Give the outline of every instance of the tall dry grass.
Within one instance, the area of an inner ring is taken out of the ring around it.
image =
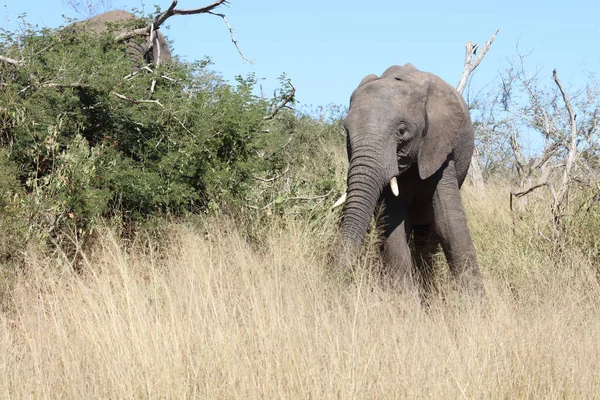
[[[522,226],[514,233],[506,196],[493,194],[483,199],[466,192],[465,199],[485,280],[487,296],[483,304],[456,294],[448,284],[428,309],[421,307],[416,299],[387,286],[367,268],[358,268],[353,284],[343,283],[327,272],[325,253],[334,234],[333,220],[315,224],[290,221],[263,227],[260,246],[248,239],[232,220],[209,218],[201,228],[175,224],[160,248],[151,243],[128,250],[108,229],[100,238],[96,249],[84,259],[82,272],[75,274],[65,260],[30,257],[28,269],[15,278],[0,317],[0,396],[8,398],[339,398],[597,398],[600,392],[600,295],[596,267],[576,250],[549,251],[537,233]],[[446,282],[442,267],[438,281]]]

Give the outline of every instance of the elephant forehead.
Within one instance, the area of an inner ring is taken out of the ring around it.
[[[399,82],[396,84],[369,84],[355,92],[352,98],[348,115],[349,119],[356,119],[360,120],[369,116],[376,118],[395,116],[399,117],[404,112],[412,113],[420,104],[424,104],[423,97],[415,90],[408,85]]]
[[[410,84],[392,79],[380,79],[368,83],[356,89],[351,98],[351,108],[356,104],[361,106],[368,105],[375,106],[379,104],[401,103],[415,101],[419,97],[419,93]]]

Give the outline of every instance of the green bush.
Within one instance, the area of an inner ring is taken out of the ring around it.
[[[254,76],[238,77],[235,85],[229,85],[210,69],[210,60],[188,64],[174,61],[166,66],[135,69],[121,44],[114,42],[111,35],[77,34],[68,30],[37,30],[28,25],[22,34],[3,32],[0,36],[0,54],[20,61],[23,65],[0,64],[0,140],[2,159],[3,216],[11,213],[6,199],[19,191],[18,207],[26,223],[29,236],[54,241],[62,235],[75,233],[78,239],[84,238],[102,218],[118,216],[125,222],[134,222],[167,212],[175,215],[243,204],[255,185],[254,177],[277,168],[272,160],[261,156],[263,148],[278,140],[276,131],[269,134],[264,117],[270,105],[255,95],[257,80]]]

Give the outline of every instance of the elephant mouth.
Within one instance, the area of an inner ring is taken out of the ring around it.
[[[409,168],[412,162],[411,161],[409,158],[410,157],[398,157],[397,161],[398,163],[399,174],[401,174]]]

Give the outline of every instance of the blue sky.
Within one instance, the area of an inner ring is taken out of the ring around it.
[[[509,0],[488,2],[456,0],[451,2],[439,0],[417,1],[380,0],[376,2],[331,0],[276,1],[272,0],[230,0],[230,4],[218,10],[226,14],[245,55],[256,62],[252,65],[243,61],[232,44],[226,26],[220,18],[210,15],[175,16],[168,21],[163,33],[173,41],[173,52],[186,60],[195,60],[207,55],[213,59],[214,69],[227,79],[253,72],[261,79],[266,95],[271,94],[281,73],[285,72],[297,88],[297,100],[303,105],[347,104],[351,93],[360,80],[369,73],[381,74],[389,65],[412,63],[419,69],[435,73],[455,86],[462,71],[465,43],[469,40],[483,45],[497,27],[500,31],[495,42],[474,75],[470,90],[474,92],[490,83],[516,54],[518,46],[522,53],[531,53],[526,63],[532,71],[539,69],[551,79],[551,71],[555,68],[566,87],[584,84],[588,73],[600,74],[600,0],[547,1]],[[3,14],[0,27],[16,28],[18,14],[26,13],[29,22],[42,26],[55,27],[63,23],[61,15],[80,17],[62,0],[4,0]],[[149,13],[157,2],[165,10],[170,4],[170,0],[154,0],[145,3],[139,0],[112,0],[112,8],[130,9],[134,7]],[[177,8],[192,8],[210,4],[214,0],[180,0]]]

